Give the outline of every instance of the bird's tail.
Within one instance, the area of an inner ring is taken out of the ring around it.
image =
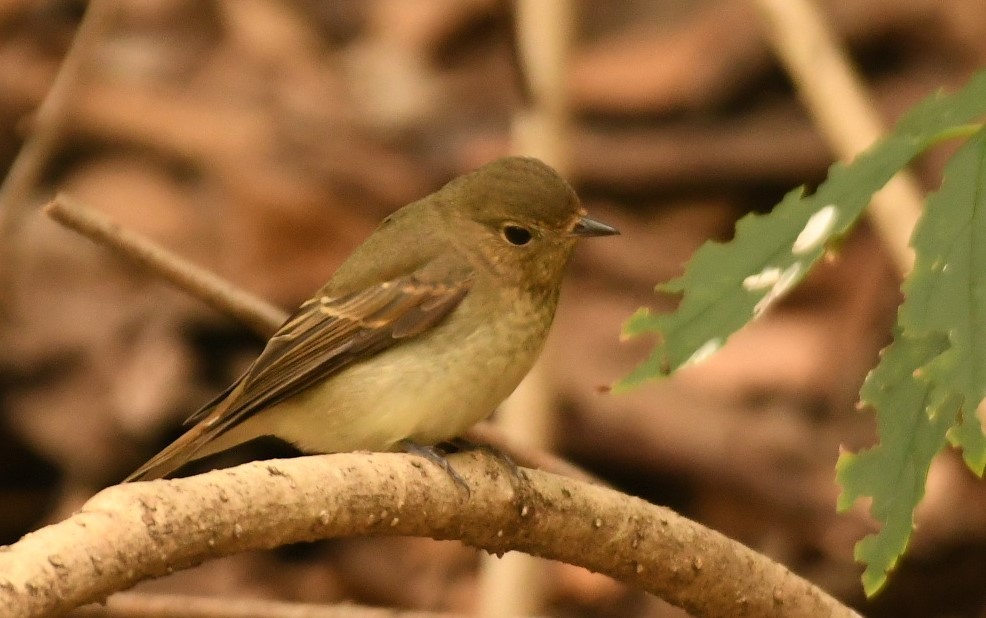
[[[206,423],[199,423],[193,427],[125,478],[123,482],[143,481],[161,478],[176,470],[193,459],[204,456],[206,453],[199,453],[203,446],[213,437]]]

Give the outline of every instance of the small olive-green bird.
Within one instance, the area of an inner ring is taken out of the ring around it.
[[[327,283],[280,327],[248,370],[226,390],[185,422],[193,427],[128,477],[127,481],[161,478],[188,462],[263,436],[274,436],[312,453],[407,450],[428,456],[428,446],[453,439],[477,421],[486,418],[514,390],[538,357],[555,313],[563,272],[578,238],[618,234],[616,229],[586,217],[574,190],[551,168],[535,158],[507,157],[488,164],[445,185],[442,189],[391,214],[350,256]]]

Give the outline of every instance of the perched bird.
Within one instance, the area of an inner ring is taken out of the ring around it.
[[[538,357],[555,314],[563,271],[578,238],[618,234],[616,229],[586,217],[574,190],[551,168],[535,158],[509,157],[495,161],[448,183],[442,189],[391,214],[339,268],[329,282],[285,321],[247,371],[228,388],[185,422],[193,427],[127,478],[128,482],[163,477],[184,464],[262,436],[275,436],[308,453],[405,450],[436,458],[429,446],[452,439],[489,414],[514,390]]]

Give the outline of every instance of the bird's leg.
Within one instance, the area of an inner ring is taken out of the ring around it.
[[[466,482],[451,465],[447,458],[440,450],[433,446],[427,446],[419,444],[410,440],[401,440],[398,445],[404,452],[422,457],[441,467],[451,477],[454,482],[466,491],[467,495],[471,494],[471,490]]]
[[[518,480],[527,480],[521,469],[511,457],[506,452],[495,446],[487,444],[475,442],[466,438],[456,437],[447,442],[459,451],[474,450],[482,450],[504,463],[510,470],[513,476]]]

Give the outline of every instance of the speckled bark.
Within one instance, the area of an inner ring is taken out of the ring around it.
[[[752,550],[662,508],[608,489],[541,472],[525,470],[521,480],[490,457],[469,453],[452,457],[455,467],[472,488],[469,496],[438,467],[413,456],[398,454],[344,454],[255,463],[185,479],[117,486],[101,491],[71,518],[34,532],[0,552],[0,604],[10,616],[55,615],[151,578],[232,553],[330,537],[372,535],[410,535],[460,540],[495,553],[517,550],[585,567],[640,587],[699,616],[851,616],[855,614],[806,581]]]

